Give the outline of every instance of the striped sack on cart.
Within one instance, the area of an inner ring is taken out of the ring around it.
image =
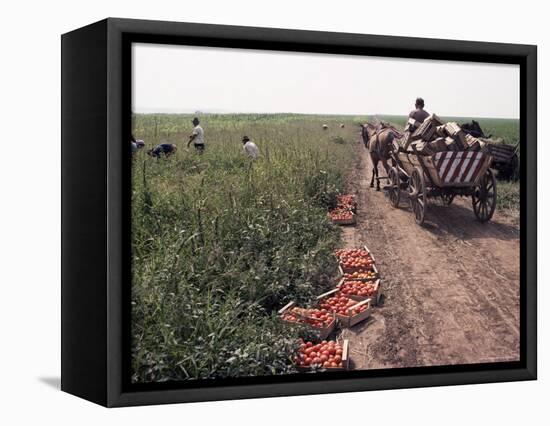
[[[434,154],[435,165],[441,180],[446,183],[466,183],[473,182],[477,176],[483,165],[485,153],[477,151],[445,151]]]

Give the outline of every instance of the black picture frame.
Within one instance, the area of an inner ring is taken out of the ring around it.
[[[337,33],[109,18],[63,35],[62,44],[62,369],[61,390],[108,407],[168,403],[434,386],[526,380],[536,379],[537,326],[536,322],[537,202],[536,194],[537,110],[537,46],[525,45]],[[377,370],[316,375],[294,375],[271,377],[233,379],[225,381],[131,385],[129,378],[129,302],[130,282],[129,193],[130,159],[125,142],[130,136],[130,98],[131,94],[130,47],[133,42],[223,47],[390,57],[518,64],[520,68],[521,203],[520,228],[521,253],[520,322],[520,361],[516,362]]]

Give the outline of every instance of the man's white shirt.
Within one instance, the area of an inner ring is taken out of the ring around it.
[[[246,154],[250,157],[254,159],[256,159],[259,155],[259,149],[255,143],[251,141],[247,141],[243,146],[243,148]]]
[[[193,131],[193,135],[195,135],[193,142],[196,145],[204,145],[204,132],[201,126],[199,125],[198,125],[194,127]]]

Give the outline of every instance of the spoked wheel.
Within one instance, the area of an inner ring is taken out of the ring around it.
[[[480,222],[485,222],[491,219],[495,211],[497,198],[496,179],[491,169],[488,169],[486,173],[481,178],[472,195],[472,204],[475,215]]]
[[[442,200],[444,205],[447,206],[451,205],[456,195],[457,194],[450,194],[446,193],[442,195],[441,196]]]
[[[422,225],[424,221],[427,208],[427,200],[424,175],[420,169],[416,168],[413,171],[409,180],[409,185],[408,189],[411,208],[414,214],[416,223]]]
[[[398,170],[394,167],[392,167],[389,172],[390,185],[388,189],[389,197],[391,205],[396,208],[399,206],[400,198],[400,185],[401,183]]]

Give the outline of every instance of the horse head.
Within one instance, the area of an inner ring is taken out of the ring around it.
[[[368,123],[362,124],[360,125],[361,129],[361,136],[363,141],[366,148],[368,148],[368,144],[370,139],[375,133],[376,130],[374,125],[370,123],[366,122]]]
[[[489,137],[484,134],[484,133],[478,121],[472,120],[471,123],[465,123],[461,125],[460,126],[463,131],[475,137]]]

